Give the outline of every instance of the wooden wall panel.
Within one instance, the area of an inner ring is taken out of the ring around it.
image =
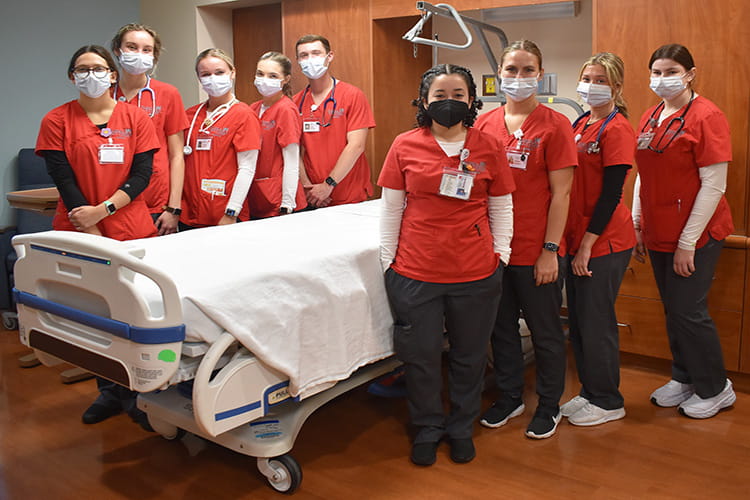
[[[648,61],[653,51],[663,44],[676,42],[687,46],[695,59],[697,70],[696,89],[719,106],[726,114],[731,127],[733,147],[733,161],[730,166],[727,193],[735,224],[735,234],[748,235],[748,190],[750,186],[748,175],[748,117],[750,113],[750,93],[746,90],[750,78],[750,66],[744,63],[747,59],[746,49],[750,43],[750,23],[747,23],[747,0],[631,0],[627,1],[593,0],[593,51],[613,51],[623,58],[626,67],[625,92],[631,111],[631,122],[635,125],[644,110],[659,100],[648,88]]]
[[[415,126],[415,109],[410,102],[417,97],[421,75],[431,66],[431,51],[429,47],[419,45],[416,59],[414,56],[413,45],[401,39],[402,35],[412,27],[418,19],[417,15],[400,18],[373,21],[373,44],[377,49],[373,55],[374,111],[378,125],[375,131],[375,140],[372,167],[373,181],[377,181],[383,162],[393,140],[399,134]],[[376,185],[376,194],[380,190]]]
[[[262,54],[268,51],[282,51],[281,10],[281,4],[265,5],[233,10],[233,39],[234,57],[237,75],[236,76],[235,91],[237,98],[246,103],[251,103],[262,98],[253,83],[257,61]]]

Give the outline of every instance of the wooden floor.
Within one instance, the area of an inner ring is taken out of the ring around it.
[[[736,406],[707,421],[689,420],[672,409],[657,408],[648,402],[650,392],[668,379],[668,364],[643,358],[623,357],[622,386],[628,414],[624,420],[592,428],[577,428],[563,421],[554,437],[540,441],[528,440],[523,433],[536,403],[530,387],[526,394],[527,412],[501,429],[476,428],[477,457],[471,464],[455,465],[449,459],[447,445],[441,445],[435,466],[419,468],[409,463],[405,401],[375,398],[361,388],[346,394],[316,412],[305,425],[292,452],[303,468],[304,479],[295,499],[363,499],[684,498],[750,499],[750,377],[733,374],[737,396]],[[240,455],[190,435],[172,443],[142,430],[123,415],[93,426],[82,425],[80,415],[97,394],[93,380],[68,386],[60,385],[56,369],[41,367],[26,369],[18,367],[17,357],[25,352],[14,332],[0,330],[0,499],[249,499],[282,498],[268,487],[252,458]],[[570,368],[565,400],[578,390],[573,372]]]

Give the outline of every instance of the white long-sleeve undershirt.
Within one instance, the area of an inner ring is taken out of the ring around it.
[[[250,150],[237,153],[238,170],[229,200],[227,204],[226,209],[235,211],[239,213],[246,198],[254,177],[256,169],[259,150]]]
[[[282,193],[281,208],[288,208],[290,211],[296,209],[296,197],[299,181],[299,162],[300,158],[299,151],[299,144],[295,143],[282,148],[283,165],[282,188]]]

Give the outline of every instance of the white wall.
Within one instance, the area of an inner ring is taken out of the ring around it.
[[[77,93],[67,79],[66,73],[70,57],[81,46],[92,43],[107,46],[116,30],[124,24],[139,20],[139,0],[123,0],[105,3],[95,0],[27,0],[23,1],[3,0],[0,18],[0,58],[4,67],[0,81],[0,106],[3,122],[0,138],[0,190],[3,196],[17,187],[16,158],[19,148],[34,147],[40,122],[45,113],[64,102],[76,98]],[[0,203],[0,229],[14,224],[14,212],[4,199]]]
[[[558,96],[577,100],[576,89],[580,67],[585,59],[591,55],[592,45],[592,0],[582,0],[580,11],[576,17],[553,19],[506,22],[500,23],[488,22],[504,31],[510,43],[523,38],[534,41],[539,47],[543,56],[544,72],[557,74],[558,84]],[[438,49],[438,63],[455,63],[469,68],[474,76],[477,86],[481,87],[482,75],[492,74],[489,65],[479,43],[475,42],[469,49],[461,50]],[[461,43],[465,40],[457,24],[451,19],[439,17],[433,23],[441,41]],[[487,37],[499,62],[501,52],[495,34],[489,34]],[[552,105],[550,106],[574,119],[576,114],[570,106]],[[460,12],[466,16],[482,20],[481,11]],[[485,103],[482,113],[495,108],[498,103]],[[427,50],[426,46],[420,46],[420,50]]]

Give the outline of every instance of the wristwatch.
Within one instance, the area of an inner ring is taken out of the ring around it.
[[[286,207],[282,207],[279,209],[279,213],[282,215],[290,214],[292,213],[292,209]]]
[[[114,214],[117,210],[117,209],[113,202],[107,200],[103,202],[105,208],[107,212],[107,216],[110,216]]]
[[[236,217],[237,215],[237,211],[232,209],[226,209],[225,214],[226,215],[232,217]]]
[[[543,245],[542,249],[556,253],[559,251],[559,245],[553,242],[545,242]]]
[[[183,209],[179,208],[174,208],[167,205],[162,206],[162,210],[177,216],[181,215]]]
[[[338,183],[330,176],[329,176],[325,179],[325,183],[331,186],[332,187],[336,187]]]

